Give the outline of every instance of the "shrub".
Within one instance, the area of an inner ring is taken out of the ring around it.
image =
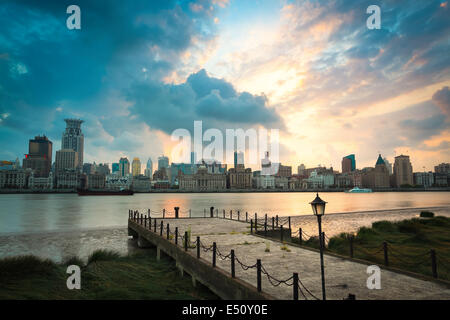
[[[434,213],[429,211],[421,211],[420,216],[421,217],[431,218],[434,217]]]
[[[22,277],[25,275],[32,275],[36,274],[43,275],[47,275],[51,274],[55,271],[57,267],[55,263],[48,259],[41,259],[37,257],[29,255],[24,256],[8,257],[0,260],[0,279],[9,279],[13,277]]]
[[[88,260],[88,264],[93,263],[91,262],[106,261],[116,260],[120,258],[120,254],[114,251],[101,249],[95,251],[89,256]]]

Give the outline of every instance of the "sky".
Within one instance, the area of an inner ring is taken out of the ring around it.
[[[0,3],[0,160],[22,159],[28,151],[28,140],[43,133],[52,140],[54,151],[59,150],[65,125],[63,118],[79,118],[84,120],[82,127],[85,137],[85,162],[113,163],[123,156],[140,158],[143,165],[150,156],[155,164],[159,155],[170,155],[175,145],[170,136],[175,129],[182,128],[192,131],[195,120],[201,120],[204,128],[254,128],[279,129],[280,159],[283,164],[292,165],[294,173],[302,162],[308,167],[320,165],[340,170],[342,156],[355,153],[357,167],[374,166],[379,152],[392,163],[396,155],[410,154],[414,171],[432,170],[437,163],[450,162],[450,1],[435,0],[421,1],[343,1],[234,0],[162,1],[136,0],[132,1],[90,0],[60,1],[38,0],[5,0]],[[81,10],[81,30],[69,30],[66,26],[67,6],[77,4]],[[381,8],[381,28],[369,30],[366,25],[368,6],[374,4]]]

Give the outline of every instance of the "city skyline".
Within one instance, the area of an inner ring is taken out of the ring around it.
[[[93,6],[87,1],[78,1],[83,16],[81,30],[68,30],[65,25],[66,9],[63,4],[34,1],[5,1],[0,5],[2,34],[0,41],[0,159],[12,160],[27,153],[27,140],[44,133],[53,143],[53,160],[56,150],[62,149],[60,140],[65,118],[84,119],[84,162],[115,163],[122,157],[139,157],[143,165],[148,156],[155,162],[161,154],[170,155],[174,144],[170,139],[171,132],[178,128],[192,129],[194,120],[202,120],[206,128],[280,128],[280,161],[295,168],[303,162],[307,167],[324,166],[341,170],[342,156],[356,154],[358,168],[373,166],[373,159],[380,153],[392,163],[395,156],[406,154],[410,156],[414,171],[432,171],[435,165],[450,161],[450,81],[448,1],[385,1],[381,6],[381,30],[369,30],[366,26],[368,0],[355,4],[350,1],[322,2],[259,1],[255,2],[206,0],[194,2],[187,1],[139,2],[139,11],[133,3],[124,3],[113,6]],[[114,17],[114,26],[107,23],[109,17]]]

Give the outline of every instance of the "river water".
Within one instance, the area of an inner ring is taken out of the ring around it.
[[[225,209],[228,216],[230,210],[241,212],[241,218],[247,212],[253,216],[256,212],[261,219],[266,213],[270,216],[298,216],[292,220],[292,228],[302,227],[305,233],[315,234],[317,226],[309,204],[315,197],[314,193],[166,193],[136,194],[132,196],[79,196],[75,194],[0,194],[0,257],[22,254],[34,254],[60,261],[66,256],[79,255],[84,258],[96,248],[108,248],[124,253],[128,252],[134,248],[127,237],[126,228],[129,208],[145,213],[150,209],[151,214],[160,216],[164,208],[168,216],[173,214],[174,206],[180,207],[181,214],[186,216],[190,208],[192,216],[204,216],[204,210],[212,206],[218,209],[220,215]],[[364,194],[332,193],[321,192],[320,197],[328,202],[324,219],[324,229],[328,236],[341,232],[354,232],[361,226],[369,226],[375,220],[398,220],[417,216],[421,210],[417,208],[433,207],[436,214],[450,216],[450,192],[381,192]]]

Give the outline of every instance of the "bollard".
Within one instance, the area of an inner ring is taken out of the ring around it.
[[[248,212],[246,212],[246,222],[248,222]]]
[[[152,216],[150,215],[151,211],[152,210],[148,209],[148,217]]]
[[[231,251],[231,274],[232,278],[235,278],[235,254],[233,248]]]
[[[432,249],[430,251],[431,256],[432,274],[434,278],[438,278],[437,270],[436,255],[435,251],[436,250]]]
[[[178,245],[178,227],[176,227],[175,230],[175,245]]]
[[[260,292],[262,291],[261,284],[261,260],[259,259],[257,259],[257,288],[258,292]]]
[[[293,273],[293,300],[298,300],[298,293],[299,289],[298,284],[298,273]]]
[[[230,219],[232,220],[233,215],[232,214],[232,210],[230,210]]]
[[[167,225],[167,240],[170,240],[170,235],[169,222]]]
[[[177,207],[174,207],[175,217],[177,220],[179,217],[179,209],[181,208]]]
[[[267,222],[265,222],[264,225],[264,236],[267,237]]]
[[[186,230],[184,240],[184,245],[185,251],[188,251],[188,233]]]
[[[163,220],[165,217],[165,211],[167,210],[163,209]]]
[[[388,256],[388,246],[387,242],[383,242],[384,258],[384,262],[387,267],[389,265]]]
[[[212,262],[213,267],[216,267],[216,253],[217,249],[216,242],[213,242],[213,247]]]
[[[214,207],[210,207],[210,217],[213,218],[214,216]]]
[[[161,221],[160,226],[160,235],[162,238],[163,232],[163,221]]]
[[[238,222],[240,219],[240,211],[238,211]]]
[[[189,218],[191,218],[191,209],[189,209]]]
[[[299,244],[302,245],[302,228],[299,228]]]
[[[200,238],[201,237],[197,236],[196,244],[197,250],[197,257],[199,260],[200,256]]]
[[[352,259],[354,255],[353,250],[353,238],[354,238],[352,234],[349,238],[349,246],[350,252],[350,256]]]
[[[253,219],[251,219],[250,222],[251,230],[251,234],[253,234]]]
[[[225,220],[225,209],[223,209],[223,217]]]
[[[274,223],[275,219],[276,218],[272,217],[272,230],[274,230],[274,226],[275,224]]]
[[[283,225],[281,225],[280,230],[280,241],[283,242]]]

